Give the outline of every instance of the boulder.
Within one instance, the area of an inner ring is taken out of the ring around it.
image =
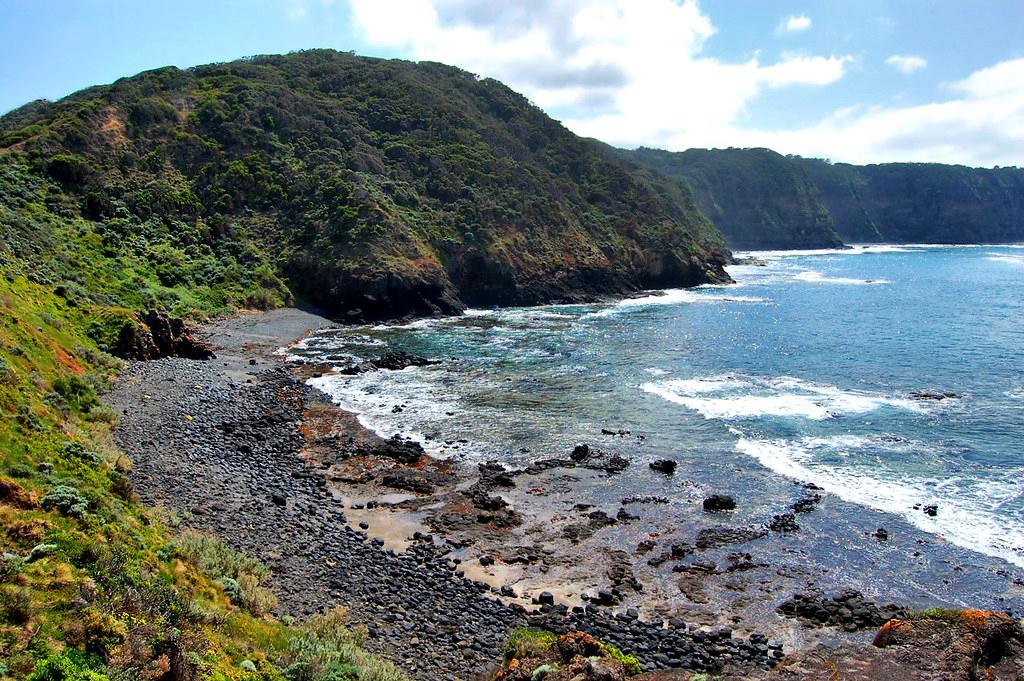
[[[649,467],[653,470],[667,475],[671,475],[675,472],[677,465],[675,461],[667,459],[659,459],[649,464]]]
[[[703,510],[710,512],[715,512],[728,510],[732,510],[736,508],[736,504],[734,500],[731,496],[718,494],[715,494],[708,497],[703,500]]]

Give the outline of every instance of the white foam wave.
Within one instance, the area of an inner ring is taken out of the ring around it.
[[[1012,479],[983,480],[958,477],[935,480],[889,471],[881,466],[838,466],[819,463],[819,456],[868,446],[885,449],[884,441],[842,437],[836,438],[806,438],[799,440],[763,440],[741,437],[735,446],[738,451],[753,458],[774,472],[802,481],[816,484],[829,493],[856,504],[899,515],[922,530],[940,535],[956,545],[1000,558],[1024,568],[1024,522],[999,513],[1001,507],[1019,498],[1022,492],[1019,482]],[[934,518],[920,511],[923,504],[936,504],[940,510]]]
[[[333,373],[309,379],[307,384],[324,392],[341,408],[356,415],[357,419],[362,426],[384,438],[388,438],[397,433],[420,442],[429,453],[442,458],[451,454],[442,442],[431,438],[425,431],[445,420],[448,413],[456,413],[462,410],[457,398],[437,382],[431,379],[424,368],[409,367],[399,371],[375,372],[354,376]],[[407,405],[402,411],[394,412],[395,405]]]
[[[986,259],[990,261],[1006,263],[1020,266],[1024,266],[1024,256],[1011,254],[986,253]]]
[[[637,308],[686,304],[748,303],[756,304],[769,302],[765,299],[760,297],[737,295],[725,293],[708,293],[709,290],[720,290],[718,286],[713,289],[710,287],[694,289],[669,289],[646,296],[624,299],[613,306],[584,316],[585,317],[606,317]]]
[[[920,245],[912,244],[854,244],[846,248],[805,249],[799,250],[766,250],[744,251],[734,253],[735,256],[740,258],[773,259],[792,257],[838,255],[855,255],[873,253],[892,253],[913,252],[919,249]]]
[[[644,391],[696,411],[708,419],[748,419],[768,416],[805,418],[812,420],[823,420],[842,415],[862,414],[887,406],[917,412],[923,411],[922,406],[911,400],[851,390],[843,390],[835,386],[811,383],[790,377],[765,378],[726,376],[712,376],[689,379],[676,379],[641,384],[640,388]]]
[[[809,283],[813,283],[843,285],[869,285],[888,284],[892,282],[882,279],[861,279],[841,277],[830,277],[825,275],[820,272],[812,270],[806,270],[796,274],[793,278],[794,280]]]

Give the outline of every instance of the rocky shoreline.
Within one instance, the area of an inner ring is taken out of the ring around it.
[[[502,645],[514,627],[537,626],[560,632],[581,629],[639,656],[647,670],[682,666],[715,670],[729,663],[762,668],[781,657],[781,645],[769,646],[765,637],[738,638],[727,628],[704,630],[681,622],[643,622],[632,612],[615,614],[592,607],[571,610],[543,594],[535,611],[502,601],[499,589],[467,578],[445,542],[417,532],[401,553],[384,547],[384,541],[348,524],[344,504],[329,492],[327,478],[299,455],[306,445],[301,426],[307,407],[323,403],[323,396],[302,384],[271,352],[299,334],[283,339],[267,333],[270,327],[294,328],[293,312],[278,312],[239,332],[254,319],[245,316],[215,324],[209,337],[218,357],[209,361],[169,358],[131,364],[106,399],[121,415],[115,439],[133,462],[131,480],[144,502],[164,509],[184,526],[212,532],[265,561],[273,569],[273,587],[281,602],[281,612],[301,616],[339,605],[350,607],[352,622],[367,625],[369,649],[389,656],[415,679],[467,679],[487,672],[498,664]]]
[[[683,667],[695,670],[753,670],[772,667],[784,654],[822,640],[852,645],[867,644],[879,623],[903,611],[895,606],[880,607],[854,592],[836,594],[794,593],[803,576],[787,574],[732,546],[770,533],[785,533],[821,499],[811,488],[763,526],[735,527],[712,522],[697,534],[693,545],[667,544],[652,536],[633,546],[603,546],[590,538],[605,527],[629,528],[638,508],[658,505],[659,499],[624,498],[616,514],[578,502],[571,513],[557,519],[530,516],[529,500],[582,478],[599,480],[616,475],[626,463],[587,447],[513,471],[493,463],[470,467],[430,458],[416,443],[397,438],[381,440],[303,381],[319,369],[285,364],[275,351],[330,321],[295,310],[245,314],[211,324],[202,334],[218,356],[207,361],[173,358],[133,363],[106,399],[121,414],[116,440],[134,463],[131,479],[143,502],[161,507],[184,526],[210,531],[269,564],[282,614],[302,616],[339,605],[349,607],[351,620],[368,628],[368,648],[387,656],[416,679],[468,679],[482,676],[497,667],[503,642],[517,626],[541,627],[558,633],[580,630],[637,655],[646,671]],[[655,604],[674,599],[639,583],[633,571],[637,563],[655,567],[670,563],[674,587],[690,604],[684,611]],[[737,612],[739,605],[761,613],[770,603],[765,590],[793,594],[772,616],[773,629],[757,629],[762,619]],[[728,501],[725,497],[704,500],[710,518]],[[410,358],[381,358],[387,369]],[[651,475],[672,475],[665,467],[652,467]],[[546,524],[556,529],[545,534],[534,527]]]

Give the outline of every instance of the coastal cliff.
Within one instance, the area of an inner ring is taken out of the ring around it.
[[[505,85],[446,65],[365,58],[326,49],[184,69],[168,67],[79,92],[55,103],[33,102],[0,118],[3,201],[14,222],[36,219],[25,238],[39,243],[52,222],[78,221],[75,233],[51,239],[57,247],[90,258],[133,259],[150,293],[180,303],[175,287],[204,288],[224,305],[278,303],[297,295],[338,317],[365,319],[455,313],[470,305],[572,302],[642,289],[729,281],[722,267],[730,257],[721,237],[685,191],[660,191],[598,143],[579,138]]]
[[[1017,168],[984,169],[950,165],[915,163],[891,163],[860,166],[778,154],[768,149],[692,149],[677,153],[643,148],[622,153],[623,157],[664,174],[691,188],[702,211],[711,219],[734,249],[789,249],[832,248],[847,243],[1010,243],[1024,241],[1024,170]]]
[[[842,245],[831,214],[819,195],[817,188],[802,166],[773,151],[766,149],[689,150],[677,153],[653,149],[642,148],[625,154],[641,164],[685,182],[693,191],[701,210],[725,236],[731,247],[741,249],[834,248]]]

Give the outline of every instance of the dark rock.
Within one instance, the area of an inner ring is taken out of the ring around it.
[[[135,320],[126,320],[113,349],[113,354],[126,359],[151,360],[167,357],[180,357],[188,359],[207,360],[216,357],[206,344],[194,338],[182,319],[169,317],[165,312],[150,311]]]
[[[371,454],[391,459],[399,463],[407,465],[418,462],[425,453],[423,447],[417,442],[396,435],[391,438],[384,441],[372,450]]]
[[[936,517],[938,513],[938,506],[934,504],[923,505],[923,512],[927,515],[932,517]]]
[[[770,530],[781,533],[794,532],[798,531],[800,528],[796,522],[794,513],[783,513],[774,515],[768,526]]]
[[[438,364],[438,361],[415,356],[404,351],[388,351],[377,359],[342,368],[339,373],[346,375],[354,375],[379,370],[400,370],[410,367],[418,367]]]
[[[650,463],[649,465],[651,469],[667,475],[671,475],[675,472],[677,465],[675,461],[667,459],[661,459]]]
[[[813,510],[821,500],[822,496],[817,493],[811,493],[797,500],[792,506],[792,510],[796,513],[807,513]]]
[[[959,399],[963,396],[954,392],[920,391],[912,391],[907,395],[912,399],[926,401],[940,401],[948,399]]]
[[[384,474],[380,480],[381,484],[390,488],[413,492],[419,494],[432,494],[441,478],[438,474],[414,469],[408,469],[396,468]]]
[[[708,497],[703,500],[703,510],[710,512],[715,512],[719,511],[732,510],[736,508],[736,504],[732,496],[716,494]]]
[[[767,536],[767,529],[763,526],[758,527],[748,526],[749,527],[733,528],[722,527],[708,528],[700,531],[695,540],[695,548],[703,550],[747,542]]]

